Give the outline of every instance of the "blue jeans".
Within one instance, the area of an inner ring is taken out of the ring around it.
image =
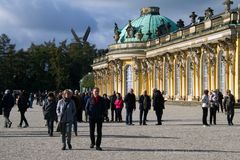
[[[126,124],[132,124],[132,119],[133,109],[131,108],[127,108],[126,111]]]
[[[63,122],[61,128],[62,126],[61,130],[62,140],[63,145],[66,146],[66,133],[67,135],[67,143],[70,144],[71,144],[71,136],[72,126],[72,122],[67,122],[69,123]]]

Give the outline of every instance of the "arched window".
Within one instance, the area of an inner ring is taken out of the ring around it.
[[[128,93],[129,89],[133,88],[133,76],[132,69],[131,65],[129,65],[126,67],[125,74],[125,81],[126,91],[125,89],[126,92],[124,93]]]
[[[218,80],[219,84],[219,90],[223,93],[225,93],[225,78],[226,74],[225,69],[226,67],[224,62],[223,61],[223,57],[222,59],[224,52],[222,49],[219,54],[218,59],[219,64],[218,67],[218,72],[219,70],[218,74],[219,82]]]
[[[175,67],[175,95],[178,95],[179,97],[180,93],[180,68],[177,64]]]
[[[189,57],[188,62],[187,71],[188,85],[188,95],[192,96],[193,94],[193,84],[194,78],[193,75],[194,77],[193,73],[193,69],[192,66],[193,68],[192,64],[193,65],[191,60]]]
[[[202,92],[206,89],[208,89],[208,75],[209,77],[208,73],[208,69],[207,58],[206,54],[203,54],[202,61]]]
[[[168,95],[168,87],[169,75],[168,72],[169,74],[168,68],[168,64],[166,63],[164,67],[164,95]]]

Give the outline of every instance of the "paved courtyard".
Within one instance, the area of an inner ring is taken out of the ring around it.
[[[73,150],[61,151],[61,141],[59,133],[54,133],[54,137],[47,137],[47,131],[40,106],[35,106],[26,113],[30,128],[22,129],[17,128],[20,119],[20,115],[17,111],[17,107],[14,108],[11,117],[13,124],[11,129],[3,128],[3,117],[0,118],[0,160],[27,160],[31,159],[42,160],[50,159],[53,160],[62,159],[72,160],[70,159],[95,160],[145,160],[150,159],[179,160],[194,159],[205,160],[215,159],[220,160],[229,159],[227,160],[240,159],[240,110],[236,110],[234,121],[235,125],[231,127],[227,126],[226,118],[225,114],[221,113],[217,114],[217,125],[203,128],[201,122],[202,111],[200,106],[192,107],[174,106],[170,105],[165,108],[163,117],[164,121],[162,126],[155,126],[156,120],[154,112],[150,111],[148,118],[148,126],[139,126],[137,121],[134,126],[127,126],[123,123],[104,123],[103,128],[103,138],[102,143],[103,151],[101,152],[89,148],[90,142],[88,128],[88,123],[83,123],[79,124],[79,136],[75,137],[74,134],[72,140]],[[134,111],[134,121],[138,119],[139,111]],[[125,116],[125,109],[123,113]]]

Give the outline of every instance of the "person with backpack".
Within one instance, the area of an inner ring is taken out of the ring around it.
[[[224,102],[223,102],[225,109],[226,107],[227,117],[228,124],[229,126],[233,125],[233,120],[235,111],[234,110],[235,101],[235,97],[232,95],[230,90],[227,90],[226,92],[226,96],[224,98]]]

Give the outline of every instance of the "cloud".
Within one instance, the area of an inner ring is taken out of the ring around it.
[[[117,22],[119,27],[124,27],[127,23],[129,19],[133,19],[139,17],[141,7],[156,6],[160,7],[160,14],[169,18],[176,22],[180,19],[184,20],[186,25],[190,23],[189,16],[193,10],[200,16],[204,15],[204,10],[211,6],[214,10],[214,13],[217,14],[224,11],[224,7],[222,4],[224,0],[196,0],[192,1],[188,0],[123,0],[116,0],[0,0],[0,31],[3,33],[7,33],[10,37],[16,43],[18,48],[24,47],[25,48],[29,46],[31,42],[40,43],[54,38],[59,41],[67,39],[71,41],[72,37],[70,30],[73,27],[77,32],[79,36],[83,35],[87,26],[90,25],[92,29],[89,39],[91,42],[96,44],[98,48],[106,48],[109,44],[114,43],[113,34],[114,23]],[[240,0],[235,0],[233,7],[237,7],[240,2]]]

